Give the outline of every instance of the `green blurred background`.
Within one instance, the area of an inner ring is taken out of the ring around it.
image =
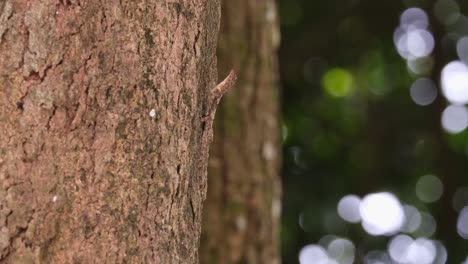
[[[465,105],[468,101],[468,69],[463,62],[468,56],[468,12],[468,1],[376,0],[279,0],[282,37],[280,52],[283,116],[282,130],[284,159],[283,170],[282,254],[284,263],[349,263],[463,263],[468,255],[468,139],[467,135],[468,115]],[[339,213],[337,209],[341,200],[343,212]],[[385,227],[374,221],[387,221]],[[362,219],[349,219],[354,215]],[[357,205],[348,201],[359,201]]]

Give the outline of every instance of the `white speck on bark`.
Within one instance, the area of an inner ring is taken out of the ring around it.
[[[154,118],[156,114],[156,113],[155,109],[151,109],[151,111],[149,113],[150,117]]]
[[[280,217],[281,211],[281,203],[279,199],[274,199],[272,202],[272,208],[271,206],[272,215],[273,219],[278,219]]]
[[[55,203],[56,202],[58,198],[56,194],[52,199],[53,202]]]
[[[265,14],[265,17],[266,21],[271,23],[272,22],[275,20],[276,14],[275,8],[273,3],[269,2],[267,2]]]
[[[245,218],[246,217],[242,215],[238,215],[236,218],[236,225],[238,229],[238,230],[243,231],[245,230],[247,226],[247,222]]]
[[[276,155],[276,151],[273,144],[270,142],[265,142],[263,145],[263,151],[262,149],[264,159],[268,161],[271,161],[275,159]]]

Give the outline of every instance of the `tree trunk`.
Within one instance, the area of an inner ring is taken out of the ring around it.
[[[208,190],[207,200],[204,208],[201,256],[201,263],[279,263],[279,246],[280,186],[279,182],[280,152],[278,97],[278,75],[276,53],[279,41],[279,33],[275,0],[242,0],[236,1],[224,0],[218,54],[218,63],[220,67],[220,76],[224,76],[233,64],[239,76],[236,87],[226,94],[218,110],[215,123],[214,142],[211,148],[209,167]]]
[[[219,2],[198,0],[188,1],[126,1],[49,0],[39,1],[8,0],[0,2],[0,263],[197,263],[201,221],[201,210],[206,188],[207,150],[201,145],[205,132],[201,119],[208,106],[208,89],[214,87],[217,74],[215,52],[219,22]]]

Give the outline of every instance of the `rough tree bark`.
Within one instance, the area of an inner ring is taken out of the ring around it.
[[[192,0],[169,1],[129,0],[94,1],[84,0],[0,1],[0,263],[197,263],[201,221],[202,201],[205,197],[207,161],[206,150],[200,147],[205,131],[201,119],[208,106],[208,89],[215,87],[216,71],[216,49],[220,5],[218,1]]]
[[[201,262],[205,264],[226,263],[279,263],[279,246],[280,186],[279,182],[280,148],[278,113],[278,75],[276,53],[279,42],[279,29],[274,0],[241,0],[237,1],[223,0],[221,26],[218,50],[218,64],[220,68],[220,76],[225,75],[233,64],[239,77],[235,88],[226,94],[218,110],[215,125],[214,142],[211,148],[210,156],[207,200],[204,207],[201,255]]]

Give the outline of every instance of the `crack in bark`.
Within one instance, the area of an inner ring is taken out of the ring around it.
[[[197,35],[196,33],[193,45],[193,49],[195,56],[199,55],[197,53],[196,45],[197,46],[200,35],[201,34],[200,25],[197,25]]]
[[[44,70],[42,76],[40,76],[41,75],[39,71],[40,82],[41,80],[41,82],[46,78],[47,74],[47,73],[52,67],[52,65],[47,65]]]
[[[196,217],[196,213],[193,205],[192,198],[190,195],[189,202],[189,203],[192,215],[192,223],[195,224]]]
[[[10,209],[10,212],[6,215],[5,220],[5,226],[8,226],[9,222],[9,221],[8,219],[11,214],[13,214],[13,210]],[[22,184],[20,183],[13,185],[8,187],[7,190],[7,192],[9,188]]]
[[[13,9],[11,4],[8,0],[4,5],[3,8],[2,13],[0,16],[0,44],[2,43],[7,32],[9,28],[6,26],[8,21],[13,15]]]
[[[176,189],[171,198],[171,203],[169,211],[169,218],[171,217],[172,213],[172,208],[180,191],[180,180],[181,182],[180,176],[181,178],[180,171],[180,164],[179,164],[176,171],[177,171],[178,176],[177,178]]]
[[[175,37],[178,31],[180,22],[180,17],[183,16],[182,7],[183,9],[183,4],[179,3],[175,3],[173,4],[177,14],[176,19],[176,25],[172,35],[171,33],[170,43],[171,41],[171,46],[170,50],[172,50],[174,49]],[[171,63],[171,61],[168,62]]]
[[[77,108],[76,113],[71,123],[71,131],[75,130],[81,122],[82,120],[82,118],[87,108],[87,102],[90,83],[88,82],[85,88],[80,97]]]
[[[147,184],[146,194],[145,207],[145,211],[148,211],[149,203],[150,191],[149,193],[150,188],[153,183],[154,177],[154,171],[153,171],[150,176],[150,183]]]
[[[53,106],[52,112],[48,119],[46,123],[46,126],[45,126],[47,130],[50,130],[50,123],[52,119],[55,115],[56,113],[57,107],[53,102],[52,106]]]
[[[34,217],[35,212],[35,208],[32,208],[32,212],[30,214],[27,221],[26,226],[21,226],[15,225],[15,230],[13,234],[10,234],[9,245],[14,245],[16,240],[22,237],[28,230],[31,222]],[[11,253],[10,248],[11,247],[6,247],[4,254],[0,254],[0,260],[6,259],[10,254]],[[22,241],[26,247],[31,248],[32,246],[32,242],[25,238],[23,238]],[[14,211],[12,209],[7,215],[5,221],[5,226],[7,226],[8,228],[9,222],[8,218],[12,215]]]

